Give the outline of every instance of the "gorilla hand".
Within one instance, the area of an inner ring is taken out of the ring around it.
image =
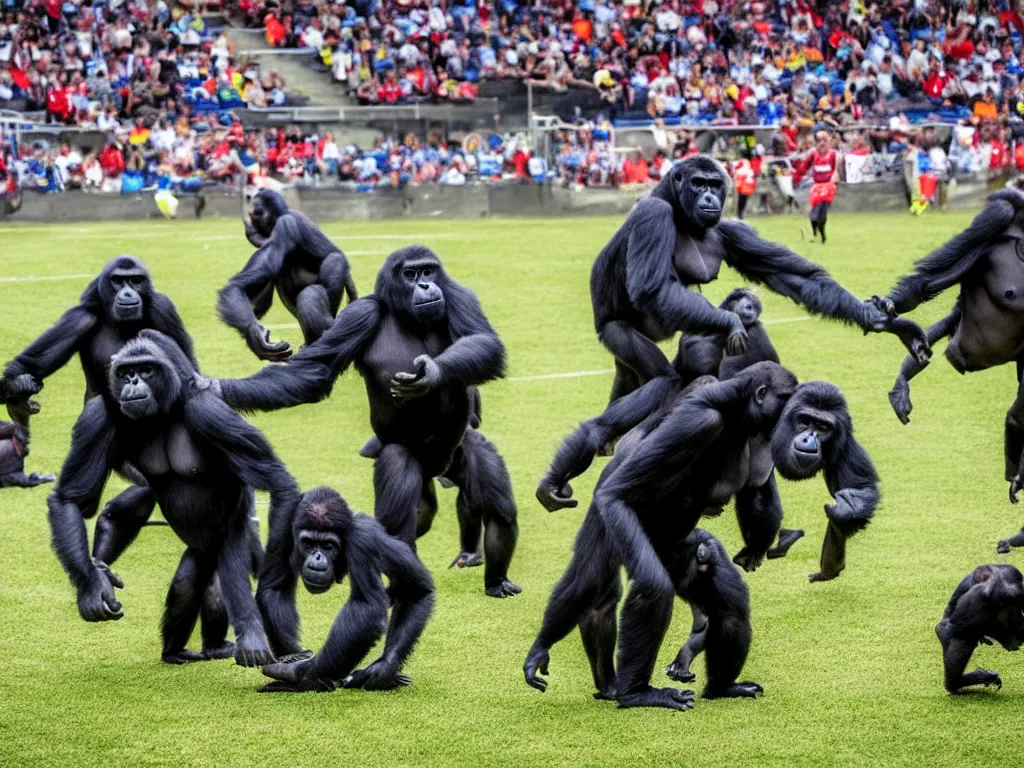
[[[408,676],[399,674],[397,670],[382,657],[378,659],[365,668],[355,671],[342,682],[343,688],[354,688],[372,691],[390,690],[409,685],[413,682]]]
[[[888,394],[889,400],[896,415],[903,424],[908,424],[910,420],[909,416],[913,408],[910,396],[909,381],[901,374],[896,380],[892,389]]]
[[[530,651],[524,663],[524,674],[526,682],[531,686],[544,693],[548,685],[548,681],[537,674],[545,675],[549,675],[548,668],[550,659],[548,650],[542,647],[534,646]]]
[[[272,692],[327,692],[335,689],[336,685],[333,681],[316,676],[312,658],[300,661],[269,664],[262,667],[263,674],[274,679],[274,682],[267,683],[259,689],[259,693]]]
[[[5,378],[0,384],[0,402],[4,402],[20,400],[39,393],[43,387],[43,383],[30,374],[25,373],[9,378]]]
[[[429,355],[420,355],[413,361],[416,369],[413,373],[399,372],[394,375],[390,383],[390,390],[393,397],[404,400],[421,397],[436,389],[441,383],[442,375],[440,367]]]
[[[725,348],[726,355],[733,356],[742,354],[747,350],[748,342],[748,336],[745,328],[739,316],[732,312],[733,315],[731,328],[726,339]]]
[[[285,362],[292,354],[289,343],[284,341],[278,342],[270,342],[270,331],[259,323],[252,323],[245,332],[245,339],[250,349],[259,359],[274,362]]]
[[[919,364],[924,365],[928,363],[932,354],[925,331],[913,321],[897,316],[893,302],[887,298],[876,295],[864,302],[864,316],[861,327],[867,332],[887,332],[896,335]]]
[[[546,477],[541,480],[536,493],[536,497],[543,507],[551,513],[561,509],[578,507],[578,501],[572,497],[574,491],[568,482],[559,484],[556,480]]]
[[[56,479],[56,475],[52,474],[40,474],[33,472],[28,476],[30,484],[34,487],[42,484],[54,482]]]
[[[78,589],[78,606],[80,614],[84,620],[94,622],[112,620],[117,620],[123,617],[122,605],[117,600],[114,593],[114,587],[121,589],[124,587],[123,581],[102,561],[92,560],[95,567],[86,584]]]

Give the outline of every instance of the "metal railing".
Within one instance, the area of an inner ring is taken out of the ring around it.
[[[476,116],[494,117],[498,108],[498,98],[485,98],[466,103],[448,103],[444,104],[420,103],[401,105],[318,106],[249,108],[248,113],[263,116],[270,121],[295,122],[316,122],[384,120],[420,120],[441,121]]]

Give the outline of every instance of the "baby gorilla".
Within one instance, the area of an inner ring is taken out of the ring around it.
[[[740,371],[758,362],[766,361],[779,362],[779,357],[760,319],[763,309],[760,299],[750,288],[737,288],[732,290],[720,304],[718,308],[737,314],[747,335],[746,349],[742,353],[724,356],[726,338],[685,334],[680,337],[677,355],[672,367],[682,376],[684,385],[703,375],[712,375],[723,381],[733,377]]]
[[[364,514],[353,514],[342,497],[331,488],[317,487],[303,494],[293,526],[294,545],[291,562],[309,592],[319,595],[350,576],[351,596],[334,621],[324,646],[313,658],[264,666],[263,673],[276,680],[261,687],[261,692],[331,691],[340,683],[345,687],[369,690],[386,690],[410,684],[412,679],[399,673],[428,621],[434,602],[434,588],[430,575],[407,544],[389,536],[380,522]],[[382,656],[365,668],[352,672],[386,630],[386,639]],[[387,576],[391,586],[385,588],[381,575]],[[386,613],[391,604],[390,622]]]
[[[669,571],[680,597],[689,603],[693,612],[693,624],[690,636],[666,671],[667,676],[679,682],[691,682],[697,677],[689,670],[694,657],[706,650],[707,681],[703,694],[703,698],[754,697],[764,690],[759,684],[752,682],[735,682],[747,658],[752,637],[748,589],[738,569],[730,562],[728,554],[720,542],[708,532],[697,528],[684,540]]]
[[[978,644],[992,644],[993,639],[1007,650],[1016,652],[1024,641],[1024,577],[1018,569],[1010,565],[993,564],[978,566],[957,586],[936,629],[936,633],[942,645],[945,671],[945,687],[950,694],[961,694],[966,687],[980,685],[1001,687],[1002,682],[997,671],[980,669],[964,675],[964,669]]]

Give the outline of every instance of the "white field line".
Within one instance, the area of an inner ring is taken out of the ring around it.
[[[91,279],[97,276],[94,274],[71,274],[67,275],[47,276],[32,276],[0,277],[0,283],[30,282],[43,281],[59,281],[77,279]]]
[[[200,233],[174,234],[180,230],[164,229],[133,233],[119,233],[115,231],[95,231],[88,229],[80,229],[76,231],[51,235],[48,239],[59,240],[73,240],[83,238],[160,238],[172,235],[176,240],[203,241],[237,240],[245,242],[244,233],[232,234],[204,235]],[[342,232],[333,235],[340,240],[404,240],[412,242],[422,239],[450,239],[456,236],[452,233],[395,235],[359,235]],[[29,229],[15,229],[0,229],[0,233],[7,232],[16,232],[29,233]]]

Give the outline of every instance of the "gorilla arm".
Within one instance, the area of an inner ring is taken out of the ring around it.
[[[779,531],[783,517],[783,513],[774,470],[764,485],[757,488],[744,487],[736,495],[736,513],[744,543],[743,547],[733,558],[734,563],[749,572],[756,570],[767,554]]]
[[[823,468],[827,488],[834,498],[834,503],[823,505],[829,521],[822,548],[820,560],[820,571],[808,577],[811,582],[832,580],[837,577],[845,567],[846,540],[869,525],[880,502],[877,473],[866,451],[850,433],[844,443]]]
[[[899,420],[904,424],[909,423],[909,416],[913,407],[910,398],[909,381],[926,368],[929,361],[922,363],[912,355],[908,355],[902,363],[898,377],[888,395],[891,404]],[[959,324],[962,313],[961,305],[959,299],[950,314],[938,321],[927,330],[927,338],[929,346],[933,346],[941,339],[952,335]]]
[[[702,296],[692,291],[681,283],[673,267],[677,233],[671,206],[665,201],[649,197],[639,202],[630,217],[631,228],[626,245],[626,285],[630,301],[638,309],[652,316],[667,331],[710,335],[721,334],[727,337],[726,348],[730,355],[744,351],[746,344],[746,333],[737,315],[714,306]]]
[[[76,352],[84,339],[93,329],[98,321],[97,311],[83,304],[79,304],[65,312],[60,319],[7,364],[4,370],[4,379],[7,391],[7,398],[14,400],[37,392],[45,379],[64,366]],[[33,382],[23,379],[16,381],[21,375],[31,375]]]
[[[222,459],[243,482],[252,488],[270,492],[269,530],[266,551],[260,571],[256,596],[263,617],[264,627],[275,653],[280,656],[298,653],[303,650],[299,644],[299,618],[295,606],[296,576],[290,562],[293,546],[292,526],[300,496],[298,484],[277,457],[263,434],[211,393],[202,393],[188,397],[185,409],[186,426],[191,434],[195,434],[220,454]]]
[[[245,379],[222,379],[217,381],[222,399],[232,408],[245,411],[272,410],[321,401],[329,395],[336,379],[358,356],[364,347],[374,337],[380,317],[380,306],[376,298],[371,295],[352,302],[340,313],[332,326],[313,344],[306,346],[284,366],[269,366]]]
[[[290,345],[286,342],[270,343],[269,332],[258,320],[252,306],[252,300],[264,290],[278,275],[283,267],[283,261],[289,249],[285,247],[284,238],[280,233],[284,228],[280,223],[264,245],[254,253],[242,271],[232,277],[218,295],[217,309],[223,321],[238,331],[246,341],[249,347],[259,359],[277,362],[285,360],[290,356]]]
[[[727,263],[748,278],[763,283],[775,292],[787,297],[815,314],[856,325],[866,332],[888,331],[898,335],[912,355],[924,363],[931,354],[924,331],[910,320],[893,318],[872,301],[862,302],[840,285],[821,267],[805,259],[784,246],[761,239],[752,228],[739,221],[722,221],[717,228],[724,238]]]
[[[88,621],[116,620],[122,617],[122,605],[115,599],[113,587],[123,588],[123,582],[104,564],[90,558],[84,518],[95,513],[115,456],[115,433],[102,398],[97,395],[88,402],[73,428],[70,452],[62,468],[56,489],[48,498],[49,516],[53,547],[57,556],[78,594],[78,607],[82,618]]]
[[[613,401],[604,412],[595,418],[583,423],[559,446],[551,465],[538,485],[536,496],[539,502],[550,512],[565,508],[575,508],[578,503],[572,496],[572,490],[569,481],[585,472],[590,466],[600,446],[611,440],[622,436],[661,407],[672,392],[676,389],[675,382],[667,377],[657,377],[630,394]]]

